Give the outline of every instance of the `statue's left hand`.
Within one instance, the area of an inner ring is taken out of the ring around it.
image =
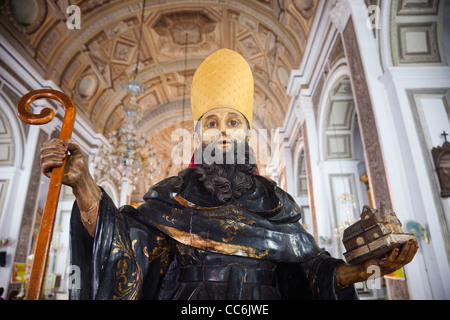
[[[344,287],[359,282],[367,281],[373,275],[380,277],[398,270],[407,264],[412,261],[419,247],[419,246],[415,240],[411,240],[403,244],[401,248],[396,248],[390,252],[386,258],[380,259],[371,259],[363,263],[356,265],[343,264],[338,266],[336,270],[336,278],[335,280],[338,287]]]
[[[401,268],[412,261],[419,247],[419,246],[415,240],[410,240],[403,244],[400,248],[396,248],[391,251],[386,258],[380,259],[371,259],[365,262],[364,263],[364,270],[373,270],[372,266],[380,268],[379,275],[382,276],[389,274]]]

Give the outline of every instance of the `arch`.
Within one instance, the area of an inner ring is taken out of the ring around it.
[[[308,167],[307,163],[305,145],[303,138],[300,138],[295,149],[293,169],[295,182],[293,195],[296,202],[300,207],[302,212],[302,217],[300,221],[302,225],[308,232],[315,233],[316,225],[315,218],[310,206],[310,200],[307,167]]]
[[[24,146],[22,129],[16,116],[13,111],[13,105],[3,91],[0,95],[0,179],[0,232],[4,232],[9,226],[10,217],[2,212],[7,212],[14,200],[18,178],[18,174],[22,168],[23,158],[23,150]]]
[[[0,111],[4,116],[6,121],[4,122],[5,128],[10,132],[6,134],[10,137],[10,145],[14,148],[13,153],[14,151],[13,159],[8,162],[7,166],[13,166],[11,167],[21,168],[23,160],[24,148],[24,134],[22,126],[20,125],[17,117],[13,111],[15,107],[13,103],[6,97],[2,93],[0,96]],[[4,166],[6,164],[2,164],[0,160],[0,166]]]
[[[350,73],[348,67],[345,63],[336,63],[333,68],[330,72],[326,80],[324,88],[322,92],[321,97],[319,102],[317,127],[318,129],[319,145],[322,146],[324,145],[324,137],[322,128],[324,127],[325,115],[327,111],[328,107],[330,94],[337,85],[338,85],[339,81],[345,78],[350,78]],[[319,149],[319,158],[322,162],[326,159],[323,148],[321,146]]]
[[[115,183],[105,178],[103,179],[101,179],[98,183],[106,192],[111,198],[113,202],[116,206],[119,206],[119,203],[120,195],[117,189],[117,187]]]
[[[345,76],[338,80],[329,92],[326,106],[323,112],[321,131],[322,139],[321,147],[324,160],[348,159],[353,159],[352,132],[355,115],[355,106],[353,94],[349,77]]]
[[[297,148],[296,154],[294,158],[295,159],[294,164],[294,169],[295,185],[294,189],[296,197],[307,196],[308,189],[307,178],[305,151],[303,142],[300,142]]]
[[[369,204],[364,185],[360,180],[362,174],[360,170],[364,171],[366,166],[364,155],[364,147],[357,118],[356,97],[353,90],[351,75],[345,58],[341,58],[339,63],[335,63],[326,79],[319,106],[317,126],[319,158],[321,170],[327,196],[326,205],[328,213],[327,219],[330,223],[332,232],[331,243],[335,244],[330,249],[337,255],[342,255],[345,250],[338,239],[347,221],[356,221],[364,204]],[[347,200],[346,196],[351,196]]]
[[[1,108],[0,110],[0,166],[4,167],[7,166],[12,166],[14,163],[15,154],[15,150],[13,140],[14,142],[14,137],[11,126],[5,114]]]

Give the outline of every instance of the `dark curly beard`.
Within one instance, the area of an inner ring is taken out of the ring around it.
[[[211,156],[215,157],[218,151],[218,158],[224,160],[208,164],[205,160],[205,150],[208,145],[202,144],[202,160],[195,170],[196,175],[207,191],[221,203],[225,203],[233,199],[237,199],[248,191],[254,185],[253,176],[256,169],[256,162],[247,142],[243,142],[245,147],[235,142],[233,147],[228,153],[215,149],[211,151]],[[222,158],[220,155],[222,152]]]

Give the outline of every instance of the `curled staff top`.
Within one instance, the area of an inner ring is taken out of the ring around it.
[[[55,113],[53,109],[47,108],[42,109],[39,114],[34,114],[29,111],[29,107],[36,99],[47,98],[55,100],[61,103],[65,110],[65,112],[60,139],[62,140],[69,139],[75,122],[75,106],[72,100],[65,94],[59,91],[51,89],[38,89],[30,92],[24,95],[18,102],[17,107],[18,117],[24,122],[29,124],[38,125],[45,124],[51,121],[54,117]]]
[[[25,298],[27,300],[39,300],[42,294],[44,285],[43,281],[48,257],[58,203],[59,196],[61,189],[64,170],[66,160],[64,160],[63,165],[52,169],[52,173],[41,225],[38,238],[36,244],[36,252],[31,271]],[[24,122],[30,124],[40,125],[48,123],[54,118],[55,114],[54,110],[50,108],[45,108],[38,114],[30,113],[29,108],[32,102],[41,98],[46,98],[55,100],[61,103],[65,110],[60,136],[60,140],[66,140],[70,138],[75,121],[75,107],[73,102],[68,96],[61,92],[51,89],[40,89],[28,93],[21,98],[17,105],[17,109],[18,117]]]

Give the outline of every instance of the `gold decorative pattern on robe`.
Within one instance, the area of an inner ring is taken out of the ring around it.
[[[160,236],[157,236],[156,240],[157,242],[156,246],[152,248],[152,249],[149,253],[147,245],[143,248],[143,252],[148,259],[149,263],[151,263],[156,260],[159,259],[163,262],[163,266],[160,270],[160,274],[164,274],[168,267],[172,259],[172,255],[170,249],[170,248],[165,238]]]
[[[212,221],[217,221],[220,225],[226,232],[226,237],[221,238],[223,242],[229,242],[235,239],[238,234],[239,230],[244,230],[246,226],[255,226],[257,225],[254,219],[244,216],[239,208],[232,206],[231,206],[225,208],[224,212],[205,212],[204,216],[208,217]]]
[[[244,229],[246,225],[256,226],[256,222],[252,219],[243,215],[242,211],[239,207],[235,206],[205,207],[196,206],[179,195],[175,195],[174,199],[185,207],[193,210],[197,210],[201,211],[203,216],[207,217],[211,221],[215,221],[219,223],[222,228],[226,231],[226,237],[222,238],[222,241],[227,242],[232,241],[236,237],[239,230]],[[166,220],[179,218],[182,213],[180,209],[171,210],[171,217],[167,217]],[[222,207],[223,210],[219,212],[213,211]]]
[[[175,228],[170,227],[159,224],[155,224],[160,230],[164,232],[177,241],[186,245],[194,247],[199,249],[212,251],[214,252],[231,255],[235,255],[249,257],[258,259],[262,259],[268,255],[268,250],[259,250],[255,248],[216,241],[209,239],[207,239],[195,234],[182,231]]]
[[[112,255],[121,253],[123,257],[118,260],[114,275],[115,277],[114,300],[135,300],[139,299],[142,293],[143,280],[142,277],[142,270],[139,264],[137,263],[135,253],[132,247],[136,244],[137,240],[133,240],[131,247],[129,242],[122,239],[122,234],[120,233],[119,224],[116,225],[117,236],[112,244]],[[133,268],[131,274],[131,278],[129,281],[130,272],[129,268]]]

